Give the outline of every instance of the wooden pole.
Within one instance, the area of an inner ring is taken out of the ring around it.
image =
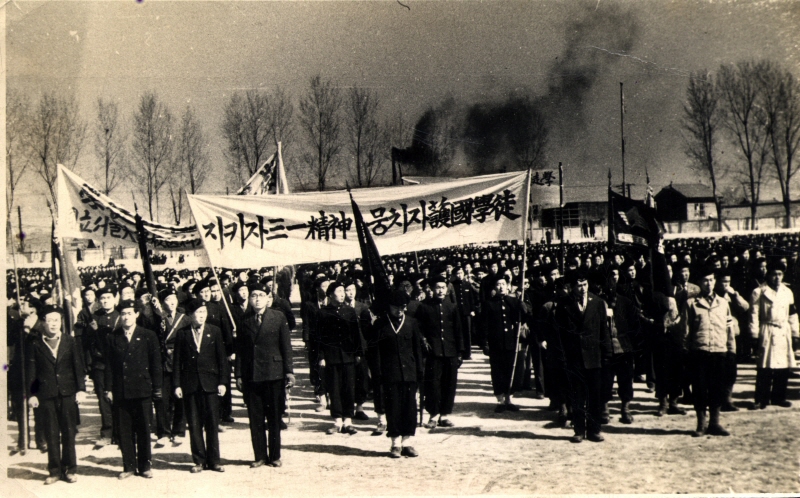
[[[518,352],[522,327],[522,316],[525,290],[524,286],[525,272],[525,268],[527,260],[527,239],[526,235],[527,229],[528,217],[530,206],[530,198],[531,168],[528,169],[526,188],[526,196],[525,215],[523,221],[523,262],[521,274],[521,287],[520,304],[518,320],[518,328],[516,336],[515,354],[510,377],[509,390],[509,399],[505,400],[509,402],[511,390],[513,385],[517,362],[519,356]],[[561,163],[559,163],[559,169],[561,169]]]
[[[626,195],[625,156],[625,149],[624,126],[624,101],[623,84],[624,83],[620,82],[620,119],[621,141],[621,152],[622,174],[622,192],[623,196]]]
[[[28,387],[26,383],[25,341],[24,325],[20,329],[18,341],[21,363],[21,377],[23,389],[23,406],[16,409],[23,409],[22,426],[20,429],[23,435],[23,447],[19,449],[23,455],[26,451],[29,445],[28,412]],[[12,240],[11,246],[12,248],[12,261],[16,284],[16,294],[18,306],[20,307],[20,320],[24,320],[21,313],[21,304],[20,283],[16,261],[16,247]],[[9,219],[8,226],[9,235],[13,237],[13,231],[11,223]],[[21,220],[20,222],[20,238],[22,241]]]

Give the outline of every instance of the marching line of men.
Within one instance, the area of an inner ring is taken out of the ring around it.
[[[679,395],[691,393],[698,421],[694,435],[729,435],[720,422],[720,412],[736,410],[730,398],[736,376],[736,348],[744,333],[757,342],[755,410],[770,404],[787,407],[786,390],[800,335],[793,293],[782,281],[787,269],[781,260],[768,264],[748,300],[731,287],[732,273],[710,263],[701,267],[692,284],[688,264],[668,265],[662,249],[649,263],[660,284],[646,290],[635,285],[633,264],[609,264],[594,269],[570,268],[564,279],[553,266],[539,266],[531,272],[500,272],[496,264],[473,269],[469,265],[435,268],[429,278],[414,279],[404,273],[395,275],[387,310],[373,314],[359,267],[346,278],[313,269],[300,274],[303,332],[318,411],[329,409],[333,424],[326,433],[356,434],[352,419],[369,420],[362,406],[371,397],[379,420],[373,434],[388,433],[391,458],[418,456],[412,444],[417,425],[417,392],[428,418],[425,428],[451,427],[459,368],[475,344],[488,356],[496,413],[520,411],[512,400],[534,371],[538,398],[546,394],[561,426],[575,430],[571,442],[603,441],[602,425],[609,422],[608,406],[616,379],[621,404],[620,422],[634,423],[630,407],[636,368],[645,363],[653,373],[659,415],[686,413],[678,404]],[[177,446],[188,424],[194,473],[209,470],[221,472],[218,432],[231,420],[231,368],[247,408],[255,460],[250,467],[281,466],[280,437],[288,389],[295,385],[290,337],[295,321],[289,301],[274,295],[274,279],[244,272],[236,283],[223,288],[213,277],[177,289],[168,285],[156,299],[126,283],[118,291],[110,284],[84,290],[88,305],[79,313],[75,338],[60,334],[63,310],[26,298],[27,317],[20,315],[9,331],[22,327],[28,335],[25,359],[28,395],[35,410],[37,437],[48,450],[48,485],[60,479],[75,483],[74,439],[79,416],[74,393],[85,388],[84,375],[93,379],[101,416],[99,447],[115,441],[124,455],[120,480],[135,475],[151,478],[150,420],[155,407],[157,448],[168,438]],[[223,301],[227,300],[237,331],[235,335]],[[652,358],[642,354],[644,341],[649,341]],[[187,297],[179,309],[179,290]]]

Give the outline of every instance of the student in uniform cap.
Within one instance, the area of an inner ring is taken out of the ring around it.
[[[283,314],[270,308],[272,294],[269,288],[257,282],[249,286],[252,312],[245,317],[237,334],[237,353],[235,357],[235,375],[237,388],[243,393],[248,412],[251,440],[255,456],[250,468],[257,468],[268,464],[274,467],[282,466],[280,449],[281,445],[280,428],[281,418],[285,405],[286,389],[292,387],[295,381],[293,370],[293,360],[288,325]]]
[[[159,333],[162,345],[163,373],[163,396],[160,402],[156,403],[157,426],[156,433],[158,439],[169,438],[175,447],[180,445],[186,430],[186,421],[184,411],[184,403],[175,397],[173,386],[177,385],[178,380],[174,375],[174,354],[177,331],[187,325],[190,320],[178,306],[178,299],[176,290],[170,287],[160,292],[160,298],[163,305],[163,315],[160,325]],[[156,441],[156,447],[163,446],[163,442]]]
[[[118,420],[120,444],[123,460],[123,472],[118,475],[119,479],[125,479],[137,473],[146,478],[152,478],[151,464],[150,423],[154,400],[160,400],[163,378],[161,357],[158,339],[154,332],[135,325],[139,312],[137,302],[130,300],[122,300],[119,305],[120,327],[108,335],[107,356],[107,367],[105,371],[105,386],[107,399],[113,403]]]
[[[77,431],[78,409],[75,395],[77,391],[85,391],[84,368],[80,352],[75,341],[70,335],[62,333],[63,310],[53,306],[46,306],[40,311],[46,326],[43,334],[31,337],[26,363],[29,400],[30,406],[41,409],[43,427],[48,447],[48,465],[49,477],[45,480],[45,484],[52,484],[62,479],[70,483],[76,482],[77,460],[75,446],[75,438]]]
[[[423,375],[423,357],[421,333],[417,321],[405,313],[409,298],[403,290],[395,290],[389,296],[389,314],[378,319],[375,324],[379,363],[385,403],[387,423],[387,436],[391,438],[391,447],[390,456],[397,459],[402,456],[415,457],[419,454],[411,445],[416,429],[417,406],[416,399],[418,385]]]
[[[206,324],[207,312],[206,303],[198,299],[188,302],[185,308],[191,319],[176,333],[174,363],[175,385],[174,394],[179,399],[183,399],[190,433],[192,459],[195,465],[191,470],[192,474],[207,469],[223,473],[224,469],[220,464],[220,454],[218,434],[219,416],[219,397],[224,396],[227,389],[225,376],[229,377],[228,363],[221,331],[215,326]]]
[[[98,446],[104,446],[118,441],[116,422],[112,408],[105,396],[105,373],[108,363],[106,356],[107,337],[120,325],[120,316],[116,308],[116,288],[109,284],[100,288],[96,293],[101,306],[93,315],[85,334],[83,344],[85,351],[86,364],[98,399],[101,421],[100,438],[94,443]]]

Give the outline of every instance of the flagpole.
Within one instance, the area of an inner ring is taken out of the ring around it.
[[[28,424],[28,396],[27,398],[28,387],[26,384],[26,375],[25,352],[24,348],[25,340],[24,326],[20,328],[18,342],[21,361],[21,372],[23,391],[23,406],[18,408],[23,410],[23,425],[21,429],[23,433],[23,446],[20,450],[22,455],[26,452],[29,443]],[[21,304],[20,283],[16,260],[16,245],[12,239],[11,245],[12,247],[12,261],[16,284],[15,288],[18,306],[20,309],[20,320],[24,321],[21,311]],[[13,239],[13,226],[10,220],[8,220],[8,229],[9,233]],[[21,230],[19,232],[20,241],[23,238]]]
[[[611,170],[609,167],[608,174],[608,250],[610,254],[613,250],[615,238],[613,222],[614,218],[613,216],[614,212],[613,206],[612,187],[612,179]]]
[[[560,245],[560,273],[563,274],[565,270],[565,238],[566,236],[564,224],[564,212],[563,183],[563,170],[562,163],[559,161],[559,190],[560,206],[559,210],[560,216],[561,236]]]
[[[525,292],[524,284],[527,258],[527,227],[530,204],[530,194],[531,170],[529,167],[526,180],[526,194],[525,215],[523,221],[523,228],[522,232],[523,238],[523,262],[522,266],[520,287],[521,287],[519,315],[518,318],[518,328],[516,338],[515,354],[510,377],[509,392],[509,398],[513,387],[513,383],[516,369],[517,361],[519,356],[518,352],[522,327],[522,316]],[[559,163],[559,171],[561,168],[561,163]]]

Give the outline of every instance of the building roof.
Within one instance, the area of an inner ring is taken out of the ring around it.
[[[713,193],[710,187],[699,183],[691,184],[674,184],[672,183],[668,186],[663,188],[659,193],[660,194],[665,191],[670,190],[674,190],[688,200],[701,199],[709,199],[713,200]]]

